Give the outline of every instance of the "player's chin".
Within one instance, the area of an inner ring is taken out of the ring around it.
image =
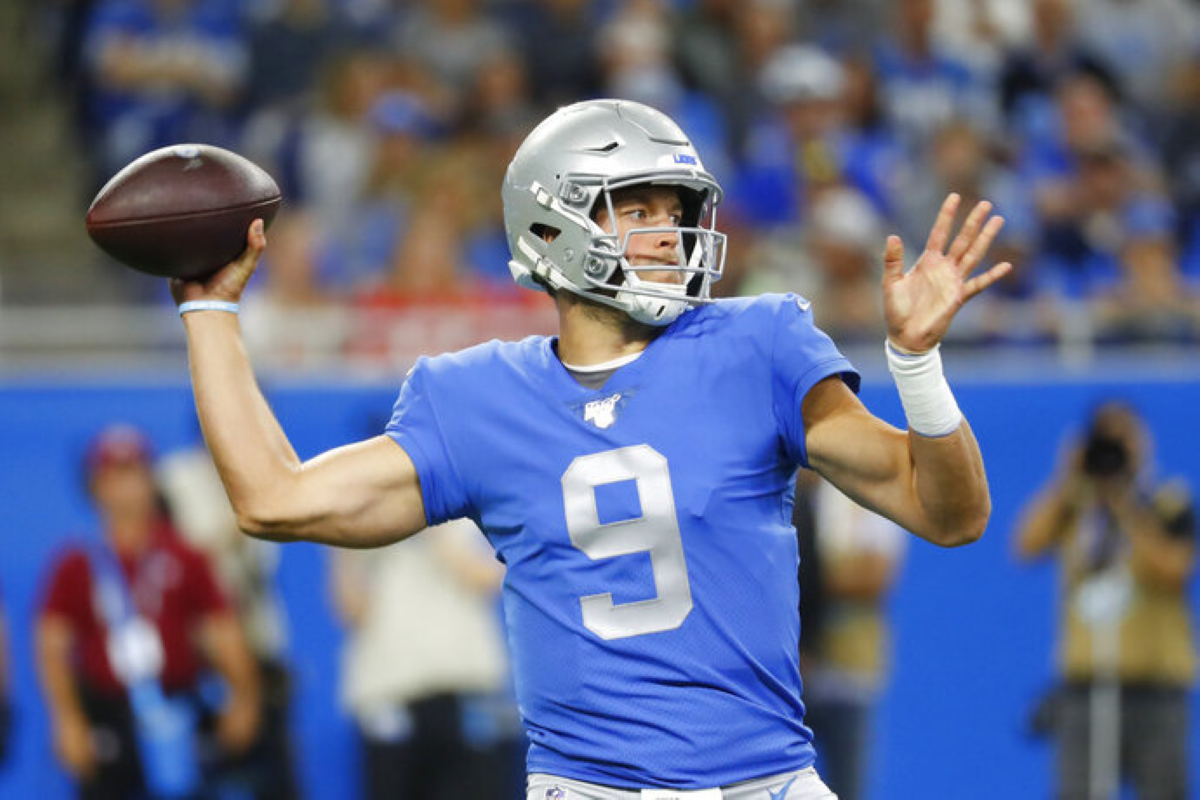
[[[683,273],[676,267],[671,266],[660,269],[639,269],[637,273],[639,280],[647,282],[670,286],[671,285],[680,286],[684,285],[684,278]]]

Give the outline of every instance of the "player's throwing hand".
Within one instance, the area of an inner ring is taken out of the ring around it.
[[[171,279],[171,291],[176,304],[190,301],[215,300],[236,304],[257,267],[259,259],[266,246],[265,227],[263,219],[253,221],[247,231],[247,247],[236,259],[209,276],[194,280],[186,280],[177,278]]]
[[[884,257],[883,289],[884,311],[889,341],[906,351],[925,352],[939,344],[957,311],[970,299],[1009,273],[1013,266],[1008,262],[997,264],[981,274],[971,277],[1004,223],[1001,216],[989,216],[993,205],[986,201],[979,202],[972,210],[956,236],[950,241],[953,222],[961,201],[959,194],[952,193],[944,201],[932,228],[924,251],[913,268],[905,273],[903,243],[897,235],[888,236]]]

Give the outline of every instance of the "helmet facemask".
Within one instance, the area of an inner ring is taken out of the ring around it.
[[[689,307],[710,301],[711,284],[720,278],[723,269],[725,236],[715,230],[715,212],[722,193],[714,178],[705,171],[687,137],[670,118],[650,108],[626,101],[598,100],[565,107],[541,124],[526,140],[511,163],[504,183],[505,223],[512,255],[510,267],[518,285],[557,292],[565,291],[623,311],[641,324],[667,325]],[[619,234],[612,193],[637,186],[670,187],[677,190],[683,208],[678,226],[638,228]],[[629,256],[631,243],[638,237],[673,233],[681,251],[674,264],[640,264]],[[599,210],[608,210],[608,222],[603,227],[595,222]],[[662,280],[662,272],[675,272],[671,282]]]
[[[587,296],[622,309],[638,322],[655,326],[668,324],[693,305],[710,301],[711,284],[720,279],[723,268],[725,236],[715,230],[715,219],[709,191],[667,181],[644,182],[625,180],[618,182],[603,181],[592,212],[592,242],[586,252],[583,274]],[[675,188],[683,206],[679,226],[652,226],[633,228],[620,235],[618,231],[614,195],[625,189],[644,185]],[[631,242],[640,237],[673,235],[676,240],[675,263],[636,264],[629,256]],[[602,228],[595,221],[601,208],[607,211],[608,225]],[[666,272],[675,280],[664,281],[660,278]]]

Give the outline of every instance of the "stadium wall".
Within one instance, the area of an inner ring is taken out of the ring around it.
[[[877,771],[870,797],[885,800],[920,797],[950,800],[1049,796],[1051,750],[1025,733],[1030,708],[1051,680],[1056,571],[1050,564],[1022,568],[1011,556],[1012,529],[1020,506],[1052,471],[1063,438],[1099,400],[1117,396],[1135,403],[1147,417],[1158,440],[1155,458],[1162,474],[1181,475],[1200,488],[1200,428],[1194,417],[1200,405],[1200,375],[1123,368],[1000,372],[980,363],[955,373],[955,391],[981,442],[988,465],[995,510],[987,536],[975,546],[949,551],[913,542],[892,606],[896,637],[895,669],[882,705],[875,749]],[[31,623],[49,558],[67,538],[94,530],[94,519],[82,491],[79,456],[89,436],[106,422],[127,421],[146,428],[162,452],[193,443],[198,435],[186,375],[27,374],[0,376],[0,502],[4,511],[0,527],[0,586],[11,628],[18,725],[13,757],[0,768],[0,798],[68,797],[68,784],[54,761],[48,725],[32,665]],[[335,702],[340,636],[329,601],[325,551],[300,543],[283,547],[280,581],[291,622],[291,655],[296,675],[295,733],[308,795],[313,800],[353,797],[354,746],[349,725]],[[265,391],[302,457],[378,431],[389,414],[399,380],[326,378],[266,380]],[[869,407],[895,423],[903,418],[887,378],[869,372],[862,394]],[[1200,763],[1200,747],[1192,741],[1193,763]]]

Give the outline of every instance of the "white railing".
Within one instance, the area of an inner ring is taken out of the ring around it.
[[[494,338],[508,340],[554,332],[557,323],[551,301],[530,305],[415,306],[401,309],[331,307],[282,311],[251,302],[243,309],[242,320],[247,346],[257,369],[278,374],[355,374],[368,377],[401,375],[418,357],[461,349]],[[12,306],[0,308],[0,374],[48,370],[67,378],[118,370],[155,371],[177,376],[186,370],[186,345],[181,324],[172,306]],[[1068,329],[1069,334],[1044,347],[972,346],[962,342],[949,341],[945,354],[948,368],[956,378],[1008,381],[1037,376],[1066,379],[1100,370],[1145,379],[1200,376],[1200,361],[1187,346],[1096,347],[1077,330]],[[856,366],[868,375],[883,371],[882,347],[871,343],[843,348]]]

